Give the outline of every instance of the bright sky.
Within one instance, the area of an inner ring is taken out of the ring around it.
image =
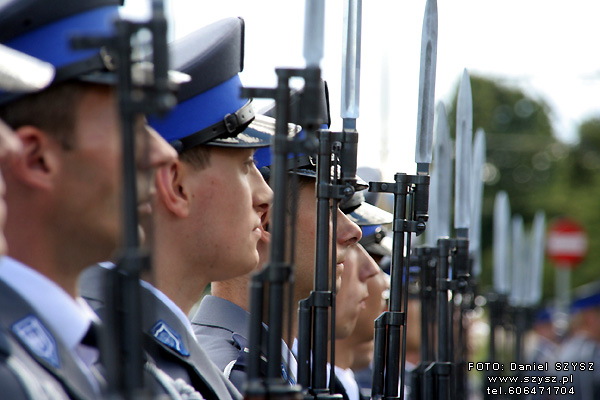
[[[471,73],[495,78],[510,86],[519,86],[536,99],[542,99],[552,106],[554,127],[557,138],[573,143],[578,122],[592,115],[600,115],[600,53],[596,44],[600,36],[600,0],[549,1],[545,0],[438,0],[438,15],[439,21],[436,90],[436,101],[449,102],[464,68]],[[362,49],[360,116],[357,121],[359,133],[359,165],[381,167],[385,179],[392,179],[395,172],[415,173],[414,153],[416,128],[421,30],[426,0],[368,0],[363,3]],[[274,68],[284,66],[303,67],[304,0],[167,0],[167,8],[171,21],[171,38],[177,38],[221,18],[240,16],[246,21],[246,46],[245,67],[242,78],[245,85],[271,87],[275,85]],[[333,129],[341,129],[340,96],[343,0],[326,1],[325,57],[322,64],[323,74],[329,85],[332,110]],[[129,9],[136,12],[147,5],[150,0],[126,0]]]

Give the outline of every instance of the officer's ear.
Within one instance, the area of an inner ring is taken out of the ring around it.
[[[22,145],[22,151],[12,159],[10,165],[13,172],[21,181],[27,185],[43,189],[51,189],[55,173],[59,170],[59,154],[62,150],[62,146],[58,141],[53,139],[44,131],[34,126],[27,125],[18,128],[15,132]]]
[[[178,160],[175,161],[164,167],[158,169],[156,180],[157,191],[159,199],[169,211],[179,217],[183,218],[189,216],[189,203],[187,194],[185,188],[182,184],[182,163]]]

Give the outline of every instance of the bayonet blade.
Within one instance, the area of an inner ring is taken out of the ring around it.
[[[524,292],[527,283],[530,278],[529,273],[528,263],[524,258],[525,252],[524,250],[529,246],[525,243],[526,239],[524,234],[523,219],[521,215],[515,215],[512,219],[512,266],[511,270],[512,274],[511,278],[512,284],[509,299],[510,304],[514,306],[522,306],[525,293]]]
[[[495,293],[507,295],[510,287],[510,262],[509,258],[510,250],[510,206],[507,192],[501,191],[496,194],[494,205],[493,243],[493,284]]]
[[[421,49],[418,107],[417,134],[416,143],[415,160],[417,164],[417,174],[429,174],[429,165],[432,160],[432,148],[435,88],[438,32],[438,25],[437,0],[427,0],[426,7],[423,23]]]
[[[342,63],[342,87],[341,110],[341,116],[344,120],[344,128],[356,129],[355,122],[359,115],[360,83],[361,41],[362,11],[362,0],[349,0],[345,3],[344,10],[344,21]],[[348,124],[352,125],[352,121],[354,126],[347,126]]]
[[[534,217],[532,232],[531,260],[532,276],[527,305],[534,306],[540,302],[542,295],[542,290],[543,272],[545,248],[545,231],[546,227],[545,222],[545,213],[542,211],[537,211]]]
[[[324,35],[325,25],[324,21],[325,15],[325,0],[306,0],[305,9],[304,41],[303,46],[303,53],[307,67],[319,67],[324,54]]]
[[[486,156],[485,131],[480,127],[475,134],[473,153],[473,162],[471,172],[471,231],[469,237],[469,251],[473,259],[473,276],[478,277],[481,271],[481,220],[483,193],[483,183],[482,174]]]
[[[462,78],[458,94],[457,105],[456,128],[456,163],[455,186],[455,213],[454,226],[457,232],[457,237],[468,238],[468,231],[470,227],[470,191],[472,144],[472,132],[473,116],[472,97],[470,81],[467,70],[465,68]]]
[[[451,211],[450,207],[451,203],[452,171],[453,171],[452,158],[452,149],[446,111],[444,104],[439,101],[436,111],[436,121],[435,138],[433,152],[433,160],[434,164],[430,184],[430,193],[429,220],[426,232],[429,246],[436,247],[438,238],[450,236]]]

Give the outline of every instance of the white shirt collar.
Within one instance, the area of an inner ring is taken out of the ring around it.
[[[151,284],[143,280],[140,280],[141,286],[147,289],[169,309],[172,313],[176,315],[181,322],[186,328],[191,337],[195,339],[195,335],[190,321],[186,314],[167,296],[161,291],[155,287]],[[98,264],[104,268],[108,268],[110,269],[115,267],[115,264],[111,262],[103,262]]]
[[[341,383],[344,387],[349,400],[359,400],[359,388],[357,383],[353,372],[350,368],[346,369],[343,369],[335,365],[335,370],[336,376]]]
[[[5,256],[0,259],[0,278],[28,302],[63,344],[73,351],[87,332],[92,321],[98,318],[91,308],[81,298],[73,299],[69,294],[53,281],[37,271],[10,257]]]
[[[288,365],[288,371],[292,377],[292,378],[297,384],[297,371],[298,367],[296,358],[283,339],[282,340],[282,349],[281,347],[282,354],[282,358]]]

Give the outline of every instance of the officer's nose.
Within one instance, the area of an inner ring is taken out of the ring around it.
[[[148,154],[147,159],[147,163],[143,166],[148,169],[157,169],[167,165],[172,162],[177,158],[177,153],[172,146],[167,143],[154,129],[148,126],[147,129],[148,134],[147,143]]]
[[[252,199],[253,203],[253,207],[261,219],[263,226],[264,226],[268,223],[267,218],[268,212],[273,199],[273,192],[264,179],[256,167],[254,165],[251,172],[252,176],[252,191],[253,195]]]
[[[363,282],[365,282],[372,277],[376,276],[379,273],[380,269],[378,265],[375,261],[362,246],[358,246],[360,250],[360,257],[362,261],[360,264],[359,279]]]
[[[352,245],[358,242],[362,236],[362,232],[360,228],[355,223],[348,219],[346,215],[338,209],[337,214],[337,224],[336,241],[339,246],[347,247]]]

